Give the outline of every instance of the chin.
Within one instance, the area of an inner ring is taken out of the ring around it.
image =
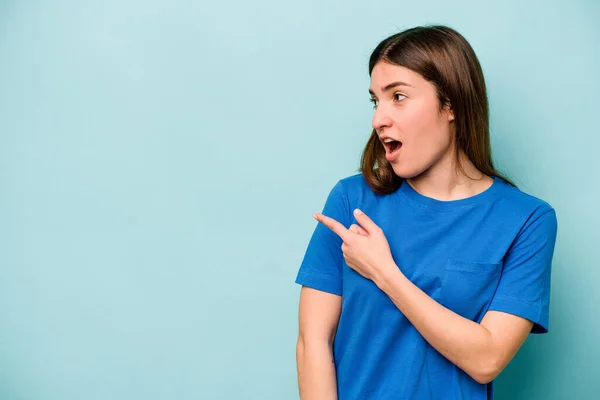
[[[403,179],[411,179],[416,177],[420,175],[424,172],[424,169],[420,169],[408,168],[405,167],[403,168],[397,165],[396,165],[391,164],[395,174],[399,177]]]

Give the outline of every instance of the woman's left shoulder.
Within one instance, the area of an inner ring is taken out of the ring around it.
[[[546,200],[533,194],[508,184],[503,184],[502,190],[502,194],[500,203],[507,208],[513,213],[530,216],[535,215],[542,215],[548,213],[555,213],[554,207]]]

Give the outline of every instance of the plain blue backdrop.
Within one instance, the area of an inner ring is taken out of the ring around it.
[[[418,24],[448,24],[469,39],[482,63],[489,90],[494,158],[498,167],[523,189],[549,202],[558,211],[559,231],[554,264],[549,335],[531,338],[497,380],[497,399],[588,399],[598,394],[600,275],[598,189],[600,30],[600,3],[593,1],[374,1],[192,1],[176,0],[34,1],[1,0],[0,15],[0,399],[18,400],[225,399],[277,400],[297,398],[295,352],[299,287],[292,283],[315,223],[310,214],[321,209],[328,192],[338,179],[356,173],[361,152],[370,132],[368,56],[381,39]]]

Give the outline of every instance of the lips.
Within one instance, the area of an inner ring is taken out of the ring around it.
[[[396,159],[402,147],[402,143],[398,141],[394,140],[390,141],[392,142],[387,143],[383,143],[386,152],[385,156],[388,161],[392,161]]]

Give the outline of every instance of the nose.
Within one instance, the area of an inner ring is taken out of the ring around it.
[[[384,128],[388,128],[392,125],[392,121],[385,111],[385,109],[381,105],[376,108],[372,121],[372,125],[375,130],[379,132]]]

